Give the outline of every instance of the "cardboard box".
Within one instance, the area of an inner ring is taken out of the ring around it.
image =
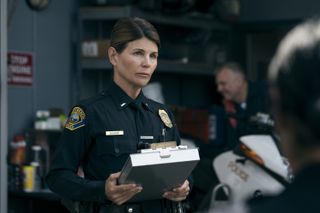
[[[92,41],[83,41],[82,44],[82,55],[83,57],[94,58],[107,58],[107,48],[108,48],[110,44],[110,40],[94,40]]]
[[[204,109],[181,107],[173,107],[173,109],[178,129],[181,135],[184,136],[189,137],[200,140],[206,144],[218,145],[223,143],[223,122],[224,124],[223,117],[223,108],[216,106],[211,106],[213,107],[203,108]]]

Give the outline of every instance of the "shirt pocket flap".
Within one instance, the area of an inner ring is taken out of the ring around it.
[[[127,154],[136,153],[137,149],[136,142],[128,137],[124,135],[117,135],[115,136],[100,136],[96,138],[97,147],[96,145],[98,155],[111,155],[118,156],[123,154]]]

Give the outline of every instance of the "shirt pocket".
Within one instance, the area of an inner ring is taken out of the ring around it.
[[[161,140],[168,141],[176,141],[176,133],[175,128],[166,128],[165,131],[165,138],[164,138]]]
[[[126,154],[127,155],[132,153],[136,153],[137,150],[136,143],[133,139],[125,135],[105,136],[106,135],[97,137],[96,142],[96,146],[97,152],[99,156],[118,156]]]

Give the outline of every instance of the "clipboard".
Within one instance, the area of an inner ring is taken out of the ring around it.
[[[189,149],[185,146],[180,145],[180,146],[173,148],[146,149],[141,151],[141,153],[130,154],[123,168],[122,168],[120,176],[118,180],[119,184],[134,183],[141,185],[143,189],[140,193],[136,194],[130,201],[139,201],[159,199],[162,198],[163,193],[183,183],[188,178],[200,159],[198,148],[193,148]]]

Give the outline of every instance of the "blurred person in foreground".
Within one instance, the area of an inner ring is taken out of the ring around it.
[[[288,158],[294,174],[294,178],[292,182],[281,194],[271,197],[267,197],[257,200],[244,203],[239,203],[226,207],[226,209],[212,209],[208,212],[222,213],[282,213],[286,212],[295,213],[299,213],[303,212],[308,213],[320,212],[319,198],[320,194],[320,84],[320,19],[311,19],[297,26],[287,34],[280,44],[277,51],[270,64],[269,69],[269,77],[271,89],[271,93],[272,107],[276,121],[277,127],[280,137],[280,144],[283,150],[284,155]]]

